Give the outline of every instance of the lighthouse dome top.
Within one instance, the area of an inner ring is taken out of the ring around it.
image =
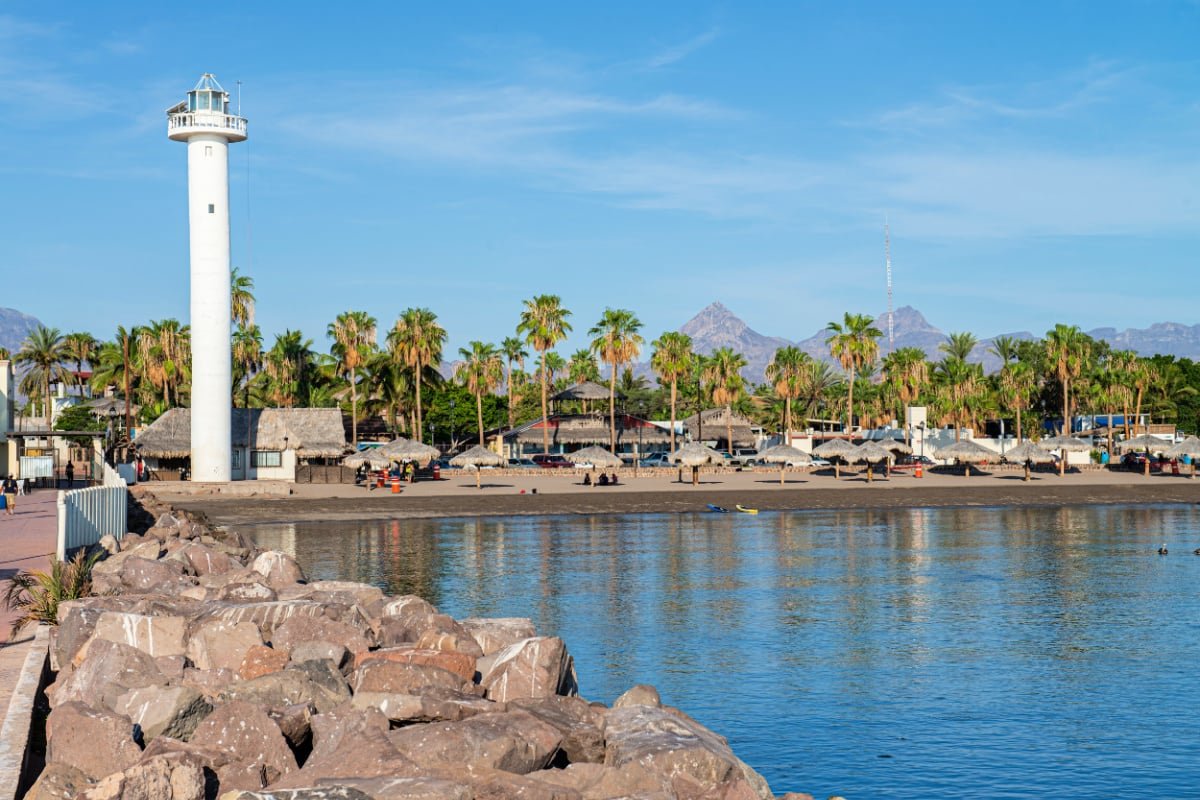
[[[186,99],[167,110],[168,122],[168,135],[172,140],[185,141],[198,133],[217,134],[232,142],[242,141],[247,138],[247,120],[239,115],[230,113],[229,96],[212,73],[204,73],[191,91],[187,92]]]

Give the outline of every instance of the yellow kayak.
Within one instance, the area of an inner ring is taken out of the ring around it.
[[[742,513],[751,514],[758,514],[758,509],[745,507],[739,504],[735,506],[736,510]]]

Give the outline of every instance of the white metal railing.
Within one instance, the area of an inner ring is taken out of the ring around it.
[[[211,128],[221,130],[229,130],[245,135],[247,127],[247,120],[241,117],[229,115],[197,112],[174,113],[168,117],[168,132],[184,128]]]
[[[104,464],[102,485],[88,488],[58,492],[57,503],[57,515],[58,529],[56,554],[59,560],[65,560],[68,553],[82,547],[87,547],[97,543],[105,534],[113,534],[119,541],[127,530],[127,484],[111,466]]]

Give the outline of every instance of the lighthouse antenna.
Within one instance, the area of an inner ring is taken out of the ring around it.
[[[885,215],[885,255],[888,323],[888,348],[891,353],[894,349],[894,321],[893,298],[893,282],[892,265],[890,255],[890,224]]]

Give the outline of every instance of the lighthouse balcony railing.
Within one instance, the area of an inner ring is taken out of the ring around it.
[[[199,113],[179,113],[170,115],[168,119],[168,132],[184,129],[208,128],[218,130],[229,131],[245,135],[248,122],[245,118],[223,114]]]

